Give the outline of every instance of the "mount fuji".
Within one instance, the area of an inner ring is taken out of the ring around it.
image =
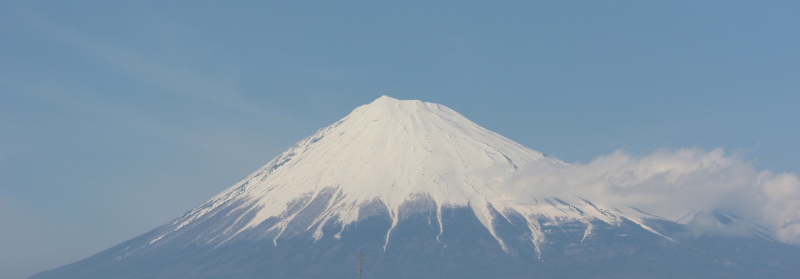
[[[796,278],[800,273],[800,248],[774,240],[765,229],[726,212],[696,212],[691,218],[751,228],[748,234],[734,236],[692,235],[687,228],[687,222],[668,220],[628,206],[595,203],[580,197],[537,197],[523,200],[501,190],[504,177],[525,169],[567,164],[487,130],[442,105],[417,101],[402,101],[385,96],[358,108],[339,121],[298,142],[252,174],[182,216],[151,231],[75,263],[34,275],[33,279],[58,278],[357,278],[359,250],[366,254],[364,272],[368,278]]]

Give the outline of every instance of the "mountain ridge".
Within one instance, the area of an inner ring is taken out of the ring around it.
[[[561,218],[582,221],[588,215],[613,223],[620,223],[622,218],[627,218],[653,233],[669,239],[648,227],[638,219],[637,210],[625,213],[618,209],[604,209],[583,200],[588,207],[581,209],[560,199],[531,200],[532,206],[519,205],[495,192],[492,178],[513,173],[521,166],[529,167],[534,164],[552,165],[565,163],[523,146],[477,125],[456,112],[442,105],[413,100],[404,102],[385,95],[369,104],[359,107],[339,121],[302,140],[246,178],[174,222],[176,231],[222,204],[231,201],[240,201],[241,216],[255,214],[245,225],[243,216],[223,231],[226,241],[273,218],[280,219],[267,230],[276,230],[273,240],[274,245],[287,229],[315,230],[314,238],[319,239],[323,234],[321,228],[329,221],[341,222],[343,227],[357,220],[361,205],[377,199],[384,203],[393,222],[386,234],[386,245],[399,219],[399,211],[403,203],[420,197],[432,200],[441,221],[441,206],[468,206],[474,211],[479,220],[505,250],[504,240],[495,233],[493,218],[508,218],[507,214],[521,214],[531,225],[543,212],[548,219]],[[301,225],[293,221],[304,208],[320,206],[326,203],[312,220]],[[543,235],[538,228],[531,226],[535,246]],[[151,239],[152,245],[164,238],[166,233]],[[329,195],[324,202],[316,198]],[[622,217],[627,214],[635,217]]]
[[[546,278],[554,275],[570,277],[592,275],[593,269],[602,270],[605,277],[646,276],[652,267],[665,266],[661,273],[685,278],[732,277],[762,273],[788,279],[797,270],[791,263],[800,261],[800,250],[773,241],[766,233],[738,218],[722,213],[697,213],[684,224],[668,220],[629,206],[598,204],[582,197],[514,196],[500,190],[507,176],[519,170],[567,164],[521,145],[476,124],[443,105],[417,101],[400,101],[384,95],[302,140],[242,180],[178,218],[147,233],[78,262],[36,275],[31,278],[279,278],[350,277],[346,259],[363,249],[377,258],[368,268],[387,278],[454,278],[473,277]],[[702,222],[728,229],[731,223],[744,230],[728,238],[714,238],[693,232],[687,223]],[[786,259],[763,256],[776,249],[791,255]],[[740,266],[754,266],[750,273],[741,273]],[[737,255],[743,248],[755,251],[750,254]],[[627,266],[628,270],[613,270],[614,265]]]

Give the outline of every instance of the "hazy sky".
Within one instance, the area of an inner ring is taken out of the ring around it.
[[[0,278],[22,278],[78,260],[164,224],[248,175],[295,142],[382,95],[444,104],[484,127],[534,149],[569,162],[588,163],[619,150],[644,156],[662,148],[722,149],[762,171],[800,173],[800,2],[671,1],[496,3],[381,1],[337,3],[289,3],[181,1],[4,1],[0,3]]]

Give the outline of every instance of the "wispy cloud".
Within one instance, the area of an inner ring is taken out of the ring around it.
[[[214,114],[241,119],[251,119],[256,122],[288,125],[295,121],[281,112],[281,108],[263,102],[256,104],[244,99],[236,71],[228,67],[214,68],[200,67],[197,61],[205,59],[181,51],[181,36],[172,37],[164,32],[179,32],[180,26],[172,25],[162,29],[171,22],[152,17],[141,23],[143,29],[150,28],[156,36],[147,39],[164,48],[154,50],[124,43],[114,38],[90,37],[65,25],[58,24],[29,11],[20,11],[16,15],[22,24],[54,42],[55,48],[83,56],[95,64],[91,66],[93,70],[115,71],[121,73],[117,77],[125,78],[140,86],[141,91],[122,97],[116,97],[120,93],[86,83],[95,78],[86,74],[74,73],[77,77],[42,70],[35,75],[18,75],[0,78],[0,84],[27,99],[49,103],[83,113],[130,128],[137,129],[147,135],[221,154],[242,152],[256,144],[237,136],[231,124],[215,118]],[[152,111],[148,105],[141,105],[147,100],[164,103],[157,104],[159,111]],[[100,85],[106,81],[96,80]]]
[[[597,158],[586,164],[538,166],[527,167],[507,178],[501,183],[509,197],[519,197],[517,202],[524,202],[532,197],[580,197],[606,205],[635,207],[668,219],[677,220],[693,212],[721,210],[741,217],[771,229],[777,239],[786,242],[800,244],[800,180],[796,174],[790,173],[775,174],[769,171],[758,171],[750,163],[735,155],[726,154],[720,149],[708,151],[697,149],[683,149],[675,151],[661,150],[645,156],[637,157],[621,151]]]
[[[188,100],[197,101],[225,108],[256,117],[276,121],[286,121],[280,113],[273,113],[279,108],[267,108],[256,106],[244,99],[241,94],[240,83],[235,70],[222,66],[218,69],[200,66],[199,61],[209,58],[183,52],[178,42],[189,43],[194,42],[183,42],[180,35],[170,36],[163,29],[173,30],[181,28],[157,17],[148,18],[149,22],[143,22],[141,28],[150,28],[154,36],[150,38],[157,45],[164,46],[156,51],[150,51],[113,40],[87,36],[68,27],[56,24],[30,13],[22,13],[20,17],[29,26],[57,42],[70,47],[79,52],[111,69],[120,71],[129,78],[158,89],[160,94],[170,94]]]

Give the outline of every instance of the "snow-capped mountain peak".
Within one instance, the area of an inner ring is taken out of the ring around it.
[[[565,164],[485,129],[445,106],[417,101],[402,101],[385,96],[358,108],[339,121],[302,140],[241,181],[173,221],[84,260],[33,276],[38,279],[71,278],[354,278],[357,256],[363,251],[370,256],[364,269],[381,278],[533,278],[636,277],[697,278],[796,278],[800,249],[771,240],[766,229],[724,212],[690,212],[686,222],[671,221],[621,204],[600,204],[578,196],[548,196],[548,190],[517,183],[509,187],[519,175],[536,176],[550,167],[561,168]]]
[[[385,95],[370,103],[357,108],[344,118],[301,141],[246,178],[174,222],[173,229],[153,239],[152,244],[224,205],[237,204],[231,211],[239,215],[238,219],[219,228],[221,234],[208,237],[208,241],[226,241],[241,233],[266,224],[275,244],[287,229],[306,231],[315,230],[315,239],[323,236],[322,227],[329,222],[339,222],[344,227],[358,220],[367,205],[377,202],[385,206],[395,226],[401,218],[401,205],[417,200],[424,200],[435,205],[437,214],[441,214],[443,206],[470,207],[480,221],[504,248],[503,240],[496,235],[492,219],[512,213],[524,216],[529,222],[534,242],[541,241],[536,219],[543,216],[552,220],[597,218],[616,224],[622,218],[587,202],[580,205],[566,203],[562,199],[525,202],[525,206],[512,202],[495,190],[503,177],[532,164],[564,164],[477,125],[460,114],[442,105],[414,100],[398,100]],[[314,207],[316,213],[303,215],[301,225],[297,219],[303,209]],[[388,244],[391,228],[385,236]]]

